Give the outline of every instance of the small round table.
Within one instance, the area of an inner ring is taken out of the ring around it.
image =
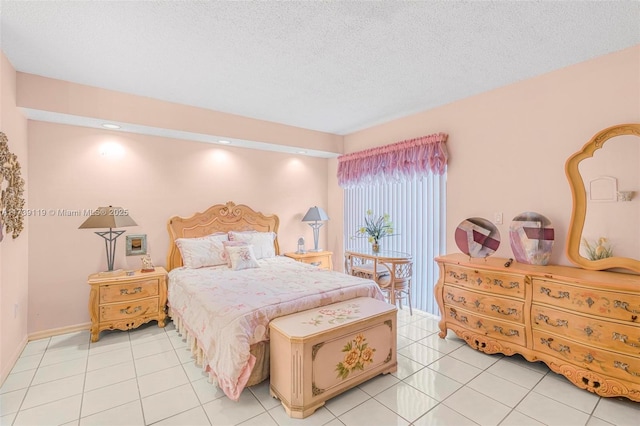
[[[402,309],[402,300],[406,298],[408,301],[410,312],[412,314],[411,291],[412,265],[412,257],[409,253],[383,250],[378,252],[374,252],[370,250],[351,250],[345,251],[345,272],[349,274],[374,280],[380,287],[388,293],[388,297],[389,303],[395,305],[397,299],[400,303]]]

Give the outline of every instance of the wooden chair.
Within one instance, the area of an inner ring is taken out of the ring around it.
[[[403,304],[403,300],[407,300],[411,316],[412,314],[411,285],[412,277],[412,260],[406,260],[397,260],[393,262],[392,267],[388,273],[380,275],[376,281],[383,291],[387,293],[388,300],[396,302],[402,310]],[[391,295],[392,291],[394,293],[392,298]],[[386,264],[382,264],[382,266],[386,266]]]

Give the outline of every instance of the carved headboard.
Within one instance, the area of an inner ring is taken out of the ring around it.
[[[274,243],[276,255],[280,254],[277,235],[279,223],[279,218],[275,215],[265,215],[245,205],[237,205],[231,201],[224,204],[218,204],[210,207],[203,212],[196,213],[190,217],[186,218],[177,216],[170,218],[168,222],[168,230],[170,239],[169,250],[167,258],[167,271],[183,265],[181,254],[175,242],[176,238],[193,238],[205,236],[217,232],[239,231],[254,230],[260,232],[273,232],[277,234]]]

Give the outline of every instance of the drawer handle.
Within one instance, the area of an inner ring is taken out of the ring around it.
[[[468,323],[468,319],[466,316],[460,315],[460,318],[458,318],[458,314],[456,310],[454,309],[450,309],[450,316],[455,319],[462,322],[467,323]]]
[[[557,299],[567,298],[571,298],[569,292],[563,291],[558,291],[558,296],[555,296],[550,294],[551,290],[550,289],[545,287],[541,287],[540,289],[540,293],[543,293],[550,297]]]
[[[554,327],[559,327],[563,326],[568,327],[568,320],[556,319],[556,323],[554,324],[550,322],[549,321],[549,317],[546,315],[542,314],[538,314],[537,319],[539,321],[545,322],[547,324]]]
[[[593,334],[593,329],[591,329],[591,328],[587,326],[584,330],[584,332],[588,335],[586,336],[591,336],[592,332]]]
[[[131,293],[130,294],[128,289],[121,289],[120,291],[120,295],[126,295],[139,293],[142,291],[142,287],[135,287]]]
[[[494,331],[498,332],[503,335],[508,337],[515,336],[519,336],[519,331],[517,330],[510,329],[509,331],[505,333],[503,330],[503,328],[499,326],[494,326]]]
[[[121,309],[120,312],[122,314],[126,314],[130,315],[137,312],[141,310],[142,308],[141,306],[138,306],[131,310],[130,311],[130,307],[124,308],[126,309]]]
[[[614,367],[617,368],[621,369],[629,374],[633,376],[640,377],[640,372],[636,372],[632,371],[629,370],[629,364],[618,361],[614,361]]]
[[[613,340],[617,340],[627,345],[635,348],[639,348],[640,344],[632,342],[627,342],[628,336],[626,335],[615,332],[614,331],[612,336]]]
[[[506,310],[502,309],[500,306],[496,305],[491,305],[491,310],[504,315],[518,315],[518,310],[514,308],[509,308]]]
[[[583,361],[589,363],[593,362],[595,358],[589,353],[587,353],[584,357]]]
[[[464,296],[460,296],[457,301],[452,293],[447,293],[447,299],[452,301],[458,303],[466,304],[466,299]]]
[[[500,287],[508,289],[519,288],[519,282],[515,281],[516,282],[511,282],[507,285],[504,285],[504,281],[497,279],[492,280],[494,281],[493,284],[496,285],[500,286]]]
[[[451,277],[457,280],[461,280],[466,281],[468,276],[466,275],[468,274],[464,273],[459,274],[454,271],[449,271],[450,277]]]
[[[557,352],[563,353],[564,352],[570,353],[570,347],[566,345],[559,344],[557,348],[553,348],[552,346],[553,338],[541,338],[541,343],[547,346],[551,349]]]
[[[633,309],[629,309],[629,305],[628,302],[616,300],[614,300],[614,308],[621,308],[625,310],[634,314],[636,314],[640,313],[640,311]]]

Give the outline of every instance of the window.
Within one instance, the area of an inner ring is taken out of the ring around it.
[[[439,273],[434,257],[445,253],[446,235],[445,216],[446,196],[446,172],[441,175],[432,173],[417,177],[404,177],[394,181],[385,182],[381,181],[363,185],[349,187],[344,189],[344,221],[345,237],[344,246],[346,250],[365,250],[371,248],[367,239],[355,237],[357,229],[363,226],[367,210],[372,210],[375,217],[388,213],[394,226],[394,235],[385,237],[380,241],[381,249],[411,253],[413,260],[412,297],[413,307],[435,315],[439,315],[433,289],[437,281]]]

